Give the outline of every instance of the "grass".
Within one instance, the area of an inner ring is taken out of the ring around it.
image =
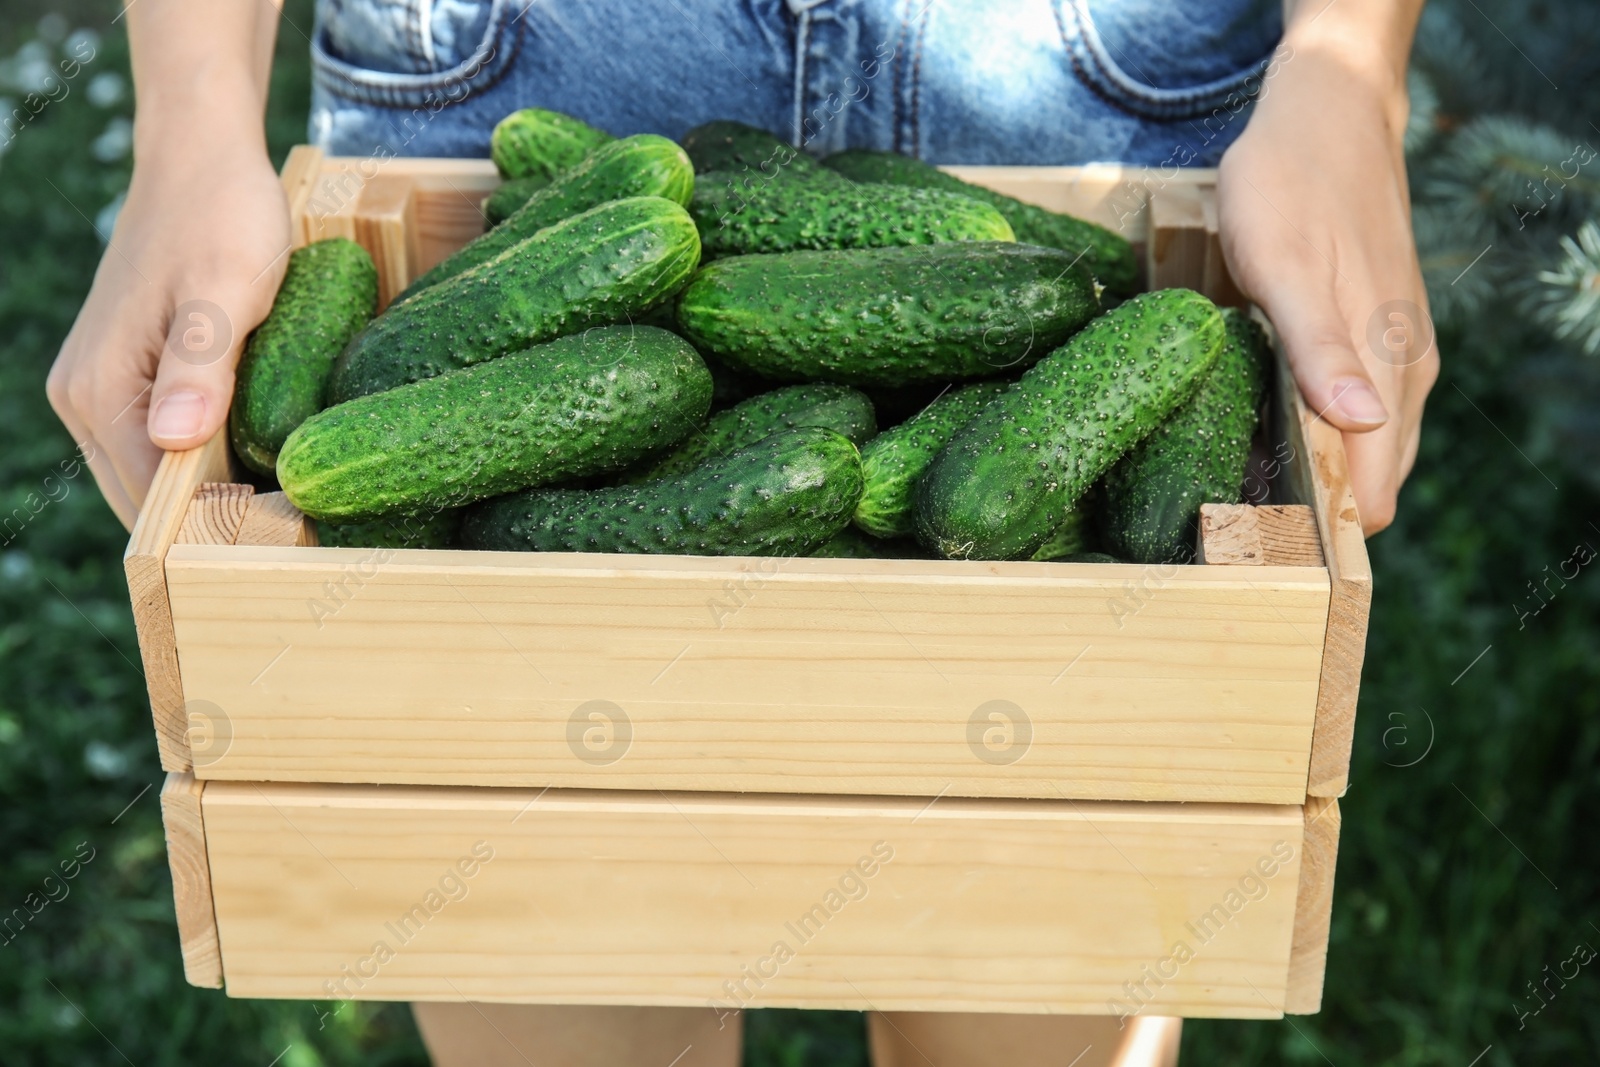
[[[1186,1027],[1185,1062],[1468,1066],[1594,1062],[1600,1049],[1600,976],[1568,962],[1580,946],[1600,947],[1594,826],[1600,825],[1600,658],[1596,658],[1600,580],[1588,565],[1528,618],[1529,589],[1584,545],[1600,546],[1593,468],[1570,434],[1553,432],[1549,394],[1560,394],[1560,427],[1594,421],[1600,389],[1591,368],[1571,369],[1505,293],[1477,314],[1440,326],[1447,367],[1431,403],[1423,448],[1396,526],[1371,543],[1377,589],[1340,856],[1324,1013],[1276,1023],[1200,1021]],[[0,1059],[9,1064],[422,1064],[423,1056],[407,1012],[394,1006],[239,1001],[183,984],[156,795],[159,775],[120,559],[125,537],[86,476],[64,477],[74,446],[43,403],[43,377],[82,300],[102,248],[90,222],[127,185],[128,159],[91,148],[131,104],[90,102],[89,79],[126,69],[126,45],[102,2],[47,7],[104,32],[98,54],[64,98],[34,117],[0,160],[0,518],[20,512],[27,522],[0,535],[0,913],[22,907],[27,922],[0,935]],[[853,1014],[768,1011],[750,1015],[748,1060],[759,1067],[865,1063],[861,1019]],[[301,138],[308,97],[304,39],[284,28],[269,128],[276,159]],[[0,56],[33,38],[45,3],[9,4],[0,27]],[[1465,9],[1462,25],[1492,44],[1496,30]],[[293,22],[309,29],[308,2],[290,3]],[[1497,23],[1521,40],[1522,24],[1502,16]]]

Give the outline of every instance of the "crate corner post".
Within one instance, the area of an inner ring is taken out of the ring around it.
[[[208,988],[223,988],[222,960],[212,895],[212,886],[204,827],[201,800],[205,784],[186,772],[169,772],[160,794],[160,804],[174,892],[174,902],[185,975],[191,985]]]

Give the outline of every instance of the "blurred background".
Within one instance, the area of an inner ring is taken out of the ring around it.
[[[1600,5],[1593,0],[1431,0],[1413,59],[1410,153],[1416,225],[1445,364],[1397,524],[1371,542],[1376,592],[1341,846],[1323,1013],[1279,1022],[1194,1021],[1186,1026],[1183,1063],[1492,1066],[1600,1062],[1600,936],[1600,802],[1600,576],[1570,563],[1600,555],[1600,42]],[[0,116],[12,114],[68,60],[82,61],[65,95],[0,136],[0,521],[0,564],[0,913],[33,901],[25,927],[0,931],[0,1061],[9,1064],[424,1064],[422,1050],[404,1007],[234,1000],[184,984],[157,800],[160,776],[121,563],[126,537],[87,477],[61,478],[74,446],[44,401],[44,376],[87,290],[129,176],[131,95],[125,37],[109,0],[6,0],[0,19]],[[865,1064],[862,1018],[857,1014],[757,1011],[750,1017],[748,1062],[756,1067]],[[305,136],[310,0],[290,0],[280,35],[267,132],[275,162]],[[74,878],[45,884],[63,860],[76,860]]]

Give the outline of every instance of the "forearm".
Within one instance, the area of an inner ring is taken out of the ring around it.
[[[264,153],[264,113],[281,0],[136,0],[125,8],[135,95],[135,156],[195,152],[237,147]]]

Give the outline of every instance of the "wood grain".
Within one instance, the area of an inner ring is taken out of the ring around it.
[[[195,492],[203,482],[227,482],[230,462],[225,433],[220,432],[209,443],[193,450],[165,453],[141,509],[124,556],[125,571],[162,769],[169,771],[187,771],[191,765],[184,700],[164,564],[167,552],[177,539]]]
[[[204,785],[189,774],[169,772],[160,795],[162,815],[174,893],[177,922],[186,980],[192,985],[218,989],[223,985],[221,959],[212,896],[212,888],[201,802]]]
[[[280,181],[284,189],[291,221],[291,240],[294,247],[303,247],[309,240],[304,220],[313,189],[322,172],[324,157],[321,149],[308,145],[297,145],[292,148],[280,173]]]
[[[1168,171],[1115,164],[1099,163],[1066,167],[986,166],[959,165],[940,168],[956,176],[1053,211],[1075,215],[1122,234],[1136,244],[1142,244],[1149,226],[1146,212],[1152,196],[1165,190],[1215,184],[1215,169],[1192,168]]]
[[[1197,562],[1224,565],[1267,565],[1320,567],[1324,563],[1312,508],[1302,505],[1201,504],[1198,528]]]
[[[282,492],[258,493],[251,498],[234,543],[243,546],[316,546],[315,524],[296,508]]]
[[[1351,486],[1341,432],[1309,410],[1294,383],[1278,338],[1271,333],[1277,356],[1278,419],[1282,422],[1280,439],[1289,453],[1283,480],[1293,502],[1313,506],[1330,582],[1330,600],[1307,792],[1309,796],[1341,797],[1347,789],[1350,759],[1372,593],[1372,574]]]
[[[381,173],[365,186],[358,200],[355,215],[356,240],[372,254],[378,275],[378,309],[384,308],[414,278],[413,265],[420,255],[416,234],[413,182],[403,175]]]
[[[1301,858],[1295,914],[1293,943],[1289,963],[1285,1012],[1291,1014],[1314,1014],[1320,1010],[1330,929],[1335,872],[1341,819],[1337,799],[1311,797],[1304,808],[1305,835]]]
[[[685,1005],[1113,1014],[1139,982],[1149,991],[1144,1014],[1263,1018],[1281,1013],[1294,918],[1302,817],[1300,807],[784,796],[210,783],[202,799],[228,991],[234,996]],[[1188,962],[1163,964],[1180,940],[1189,947]]]
[[[1210,238],[1207,230],[1201,188],[1195,184],[1170,185],[1153,193],[1150,199],[1147,275],[1151,289],[1178,287],[1198,288],[1202,286]]]
[[[198,772],[210,779],[597,787],[1302,802],[1327,595],[1321,568],[1224,568],[890,560],[847,561],[333,549],[304,551],[180,546],[167,558],[188,696],[224,707],[235,729],[230,750]],[[582,743],[596,709],[630,726],[627,743],[594,742],[607,761]]]
[[[1199,190],[1207,239],[1199,290],[1219,306],[1245,308],[1249,303],[1235,282],[1227,265],[1222,245],[1220,231],[1220,215],[1216,188],[1213,184],[1201,186]]]
[[[239,484],[213,482],[200,484],[188,507],[174,543],[197,544],[233,544],[254,491],[252,486]]]

